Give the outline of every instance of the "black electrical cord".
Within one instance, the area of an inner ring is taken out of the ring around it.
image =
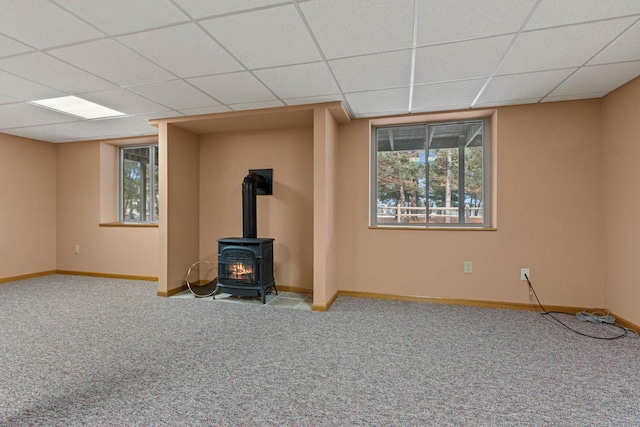
[[[623,331],[618,335],[610,337],[606,337],[596,336],[584,333],[572,328],[564,323],[552,314],[561,314],[573,316],[574,314],[565,312],[553,311],[547,311],[541,303],[527,275],[525,274],[526,279],[530,290],[536,298],[538,304],[543,311],[542,315],[546,315],[550,317],[564,327],[569,330],[579,335],[590,338],[594,339],[605,340],[612,340],[616,339],[621,338],[627,335],[627,329],[619,325],[613,323],[609,324]]]

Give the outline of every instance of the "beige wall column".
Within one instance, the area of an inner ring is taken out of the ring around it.
[[[184,276],[191,264],[198,261],[199,251],[199,136],[171,125],[161,122],[159,126],[159,207],[160,217],[159,222],[160,248],[158,296],[169,296],[183,289]]]
[[[335,298],[338,290],[336,277],[337,263],[335,235],[335,208],[336,186],[337,124],[334,118],[326,108],[316,108],[314,112],[314,231],[313,258],[313,310],[327,310]]]

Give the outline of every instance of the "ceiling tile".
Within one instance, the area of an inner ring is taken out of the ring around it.
[[[2,71],[0,71],[0,95],[8,96],[17,100],[35,100],[66,95],[64,93],[59,91],[31,81]]]
[[[90,121],[82,123],[78,128],[74,128],[76,132],[80,132],[81,137],[71,138],[67,140],[60,140],[56,142],[68,142],[80,140],[91,140],[106,139],[126,137],[132,135],[132,133],[124,130],[115,128],[112,123],[105,123]]]
[[[18,102],[19,100],[16,99],[12,97],[1,94],[0,95],[0,104],[5,104]]]
[[[498,71],[501,74],[535,71],[580,66],[584,64],[631,23],[633,18],[620,19],[527,32],[520,35]]]
[[[166,106],[161,105],[134,93],[122,88],[102,91],[82,94],[80,97],[85,99],[126,114],[134,114],[158,112],[169,110]]]
[[[591,0],[542,0],[542,1],[527,24],[526,30],[578,23],[582,22],[600,20],[619,17],[636,14],[640,14],[640,2],[636,0],[619,0],[613,1]]]
[[[335,94],[331,95],[317,96],[311,97],[295,98],[283,99],[286,105],[300,105],[320,103],[328,102],[343,101],[343,96],[339,94]]]
[[[4,132],[17,136],[44,141],[55,141],[68,140],[78,138],[82,138],[83,134],[73,128],[73,123],[64,123],[58,124],[26,127],[14,129]]]
[[[412,48],[414,6],[413,1],[399,0],[325,0],[300,3],[300,6],[325,56],[329,59],[409,48]]]
[[[412,111],[450,107],[455,109],[461,106],[470,107],[485,81],[485,79],[470,80],[422,85],[414,86],[412,107]]]
[[[638,22],[610,45],[608,46],[594,58],[589,63],[589,65],[601,64],[628,61],[640,60],[640,22]]]
[[[184,21],[189,18],[177,8],[168,0],[120,0],[98,1],[74,0],[56,0],[56,3],[110,35],[120,34],[137,31]]]
[[[158,127],[149,124],[148,120],[137,117],[124,117],[122,118],[109,119],[118,122],[114,124],[113,128],[128,132],[134,135],[158,135]]]
[[[534,98],[514,99],[506,101],[496,101],[484,103],[476,103],[474,106],[475,109],[482,108],[504,106],[518,105],[529,104],[533,104],[539,102],[541,98],[539,96]]]
[[[563,70],[557,70],[502,76],[496,76],[491,80],[478,100],[478,103],[493,103],[499,101],[503,101],[532,98],[540,98],[546,95],[551,91],[574,71],[574,69],[567,69]]]
[[[125,117],[123,118],[117,118],[94,120],[87,120],[76,122],[71,125],[75,132],[79,132],[82,136],[79,138],[86,139],[97,139],[112,138],[135,135],[153,135],[158,133],[158,129],[154,126],[150,125],[143,120],[131,117]]]
[[[405,108],[404,110],[392,111],[388,111],[383,113],[383,114],[378,112],[374,113],[365,113],[359,114],[355,117],[359,119],[360,118],[378,118],[382,116],[390,116],[407,114],[407,110]]]
[[[56,88],[60,90],[71,94],[75,93],[101,90],[115,87],[115,85],[104,80],[43,53],[39,52],[17,56],[0,60],[0,69],[24,77],[41,84]]]
[[[565,101],[587,99],[594,99],[601,98],[609,92],[596,92],[594,93],[585,93],[578,95],[571,95],[551,96],[547,96],[539,102],[552,102]]]
[[[322,59],[304,24],[293,5],[284,6],[203,21],[201,25],[235,56],[242,63],[249,69],[263,68],[277,66],[316,61]]]
[[[180,112],[172,110],[167,110],[169,111],[151,113],[143,114],[136,114],[134,117],[138,119],[146,121],[158,119],[171,118],[180,117],[185,115]]]
[[[329,61],[329,63],[343,92],[350,92],[391,88],[410,85],[411,49],[392,52],[360,56]]]
[[[279,107],[284,106],[284,103],[278,100],[274,100],[270,101],[263,101],[244,103],[235,104],[228,106],[234,111],[249,110],[266,108]]]
[[[131,85],[149,83],[175,79],[173,75],[166,71],[112,39],[101,40],[49,51],[48,53],[71,64],[88,71],[118,85]]]
[[[181,113],[187,116],[199,115],[204,114],[209,114],[232,111],[231,109],[222,105],[217,106],[207,107],[180,110]]]
[[[493,74],[502,56],[508,47],[513,35],[509,35],[420,48],[416,49],[415,75],[414,80],[415,84],[467,79],[489,76]]]
[[[339,91],[326,65],[322,62],[297,65],[259,70],[254,72],[256,76],[280,98],[293,98],[332,94],[339,92]]]
[[[174,0],[190,15],[195,19],[230,13],[267,6],[285,2],[282,0],[218,0],[214,1],[208,0]]]
[[[453,2],[449,0],[420,0],[420,6],[417,45],[422,46],[518,32],[520,28],[537,0],[497,0],[489,1],[467,0],[457,0]]]
[[[28,126],[68,122],[78,120],[78,118],[26,103],[15,103],[11,104],[0,105],[0,129],[27,127]]]
[[[177,110],[219,105],[219,103],[209,96],[182,80],[175,80],[173,81],[130,87],[128,89],[144,96],[163,105]]]
[[[0,57],[1,57],[27,52],[33,49],[21,43],[10,38],[0,34]]]
[[[244,68],[195,24],[185,24],[166,28],[160,29],[119,37],[118,40],[152,61],[180,77],[190,77],[239,71]]]
[[[145,120],[141,120],[128,117],[120,119],[86,120],[74,122],[49,125],[18,128],[6,132],[13,135],[53,142],[63,142],[87,140],[94,140],[139,135],[153,135],[157,133],[157,128],[147,124]],[[178,116],[181,114],[176,114],[173,116]]]
[[[438,107],[438,106],[414,109],[410,112],[413,114],[418,113],[425,113],[440,112],[444,111],[449,112],[457,110],[464,110],[469,109],[469,104],[461,104],[463,105],[458,105],[442,106]]]
[[[227,104],[245,103],[250,102],[273,100],[275,97],[265,86],[248,72],[236,73],[212,76],[208,76],[188,79],[189,82],[215,98],[222,103]]]
[[[409,88],[395,88],[376,91],[371,91],[351,93],[345,94],[346,99],[354,114],[358,116],[362,114],[377,113],[383,114],[393,111],[394,113],[399,112],[408,112],[409,102]]]
[[[552,92],[549,96],[578,95],[586,93],[603,92],[607,93],[615,89],[640,75],[640,61],[631,62],[590,66],[581,68]]]
[[[0,27],[3,33],[33,47],[41,49],[103,37],[104,34],[47,0],[21,0],[4,5],[0,14]]]

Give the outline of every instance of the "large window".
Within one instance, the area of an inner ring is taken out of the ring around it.
[[[375,127],[373,132],[372,187],[372,225],[387,226],[448,227],[489,227],[489,152],[490,144],[488,119],[465,121],[415,124],[410,125]]]
[[[119,221],[127,223],[153,223],[158,221],[158,154],[157,145],[146,145],[144,146],[125,146],[119,148]]]

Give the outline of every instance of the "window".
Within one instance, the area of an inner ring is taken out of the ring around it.
[[[372,169],[372,225],[383,226],[447,227],[489,227],[489,140],[489,119],[464,121],[414,124],[410,125],[375,127],[373,132]]]
[[[119,147],[119,221],[127,223],[150,223],[158,221],[158,154],[157,145],[145,145],[143,146],[129,146]]]

